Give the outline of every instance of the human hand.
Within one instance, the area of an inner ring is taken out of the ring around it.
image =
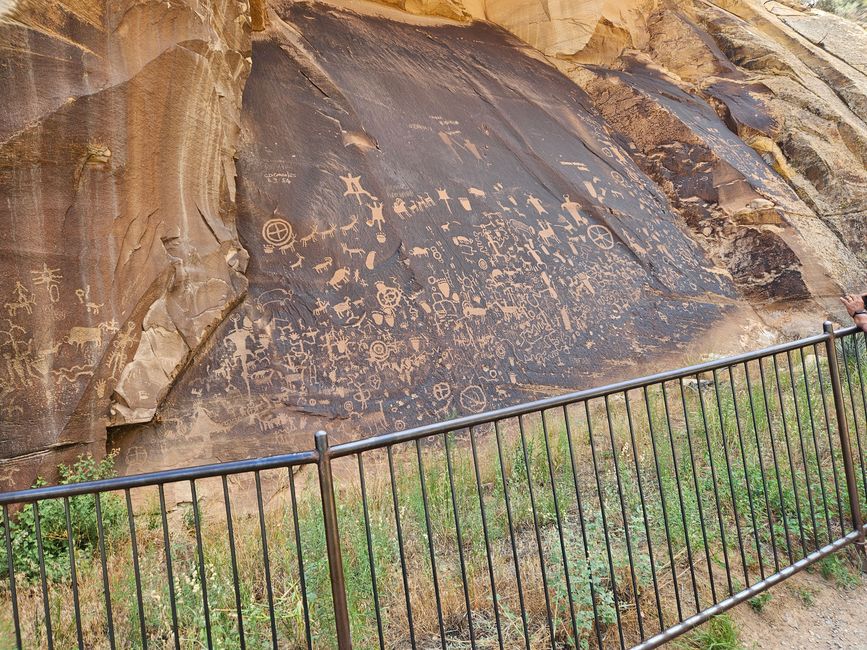
[[[863,297],[849,294],[841,298],[841,301],[845,307],[848,313],[852,317],[854,318],[855,312],[866,309]]]

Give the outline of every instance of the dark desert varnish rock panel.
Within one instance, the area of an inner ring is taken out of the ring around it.
[[[516,39],[489,25],[421,27],[305,5],[280,10],[280,18],[304,35],[271,37],[254,43],[252,72],[245,89],[238,189],[240,237],[250,254],[248,298],[217,331],[171,395],[152,433],[138,429],[132,455],[140,463],[144,446],[198,445],[218,457],[309,444],[308,433],[323,426],[345,439],[483,410],[592,382],[595,372],[630,359],[673,349],[720,315],[720,300],[734,293],[677,224],[665,198],[612,138],[582,91],[552,68],[526,54]]]

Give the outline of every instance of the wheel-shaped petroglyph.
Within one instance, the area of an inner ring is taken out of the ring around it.
[[[587,234],[590,241],[603,250],[608,250],[613,248],[614,244],[614,239],[610,229],[606,226],[598,224],[593,224],[588,227]]]
[[[462,407],[468,412],[477,413],[484,411],[487,404],[487,399],[482,389],[476,385],[472,385],[465,388],[461,391],[459,399]]]
[[[291,224],[282,218],[273,218],[265,222],[262,228],[262,237],[268,244],[279,247],[284,246],[290,243],[294,240],[294,234]]]

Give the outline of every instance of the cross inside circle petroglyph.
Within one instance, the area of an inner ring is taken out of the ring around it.
[[[274,218],[265,222],[262,229],[262,237],[270,244],[276,246],[282,246],[290,242],[293,238],[293,233],[292,226],[285,220],[281,218]]]
[[[614,244],[613,236],[609,228],[603,225],[593,224],[588,227],[587,234],[590,240],[598,247],[605,250],[613,248]]]

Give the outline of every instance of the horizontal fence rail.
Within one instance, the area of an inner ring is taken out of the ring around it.
[[[827,323],[822,335],[643,378],[417,428],[331,446],[324,431],[316,433],[314,449],[294,454],[1,493],[3,531],[0,543],[0,646],[23,648],[459,648],[655,648],[849,545],[865,560],[863,509],[867,504],[867,355],[865,334],[852,327],[837,332]],[[98,475],[103,466],[92,461],[88,475]]]

